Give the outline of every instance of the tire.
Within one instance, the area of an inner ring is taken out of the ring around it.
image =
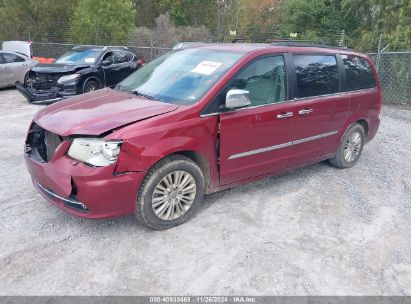
[[[173,155],[160,161],[149,170],[142,183],[137,199],[135,211],[135,215],[138,221],[148,228],[156,230],[162,230],[171,228],[177,226],[186,222],[195,215],[201,205],[204,194],[205,185],[203,173],[199,167],[190,159],[184,156],[178,155]],[[182,186],[174,190],[174,184],[179,184]]]
[[[99,89],[99,84],[96,80],[92,79],[86,81],[83,86],[83,93],[86,93],[94,91],[98,89]]]
[[[349,168],[355,165],[361,155],[365,142],[365,133],[363,128],[360,124],[356,123],[348,128],[336,152],[336,156],[328,160],[334,166],[338,168]]]
[[[24,77],[23,82],[24,86],[27,86],[28,84],[29,76],[29,72],[27,72]]]

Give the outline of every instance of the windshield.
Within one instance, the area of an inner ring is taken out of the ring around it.
[[[119,89],[127,91],[154,99],[169,103],[178,104],[193,104],[201,99],[204,94],[244,55],[243,53],[212,50],[199,48],[201,49],[187,49],[169,53],[162,56],[156,59],[134,73],[120,83]]]
[[[100,53],[100,51],[92,50],[71,50],[63,55],[55,61],[55,63],[62,64],[69,64],[73,65],[80,64],[94,64],[96,61]]]

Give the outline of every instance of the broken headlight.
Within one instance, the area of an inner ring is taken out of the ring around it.
[[[107,166],[116,162],[119,154],[122,142],[121,140],[107,140],[96,138],[74,138],[68,151],[68,155],[72,158],[81,161],[90,165],[100,167]]]
[[[71,75],[67,75],[60,77],[57,81],[57,83],[61,84],[67,82],[74,80],[77,80],[80,76],[80,74],[69,74]]]

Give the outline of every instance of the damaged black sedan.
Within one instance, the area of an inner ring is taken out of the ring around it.
[[[24,83],[16,82],[16,87],[21,94],[31,103],[42,104],[50,104],[68,97],[96,90],[105,87],[113,87],[144,64],[144,60],[140,59],[126,47],[77,46],[57,59],[53,64],[39,64],[32,68],[26,75]]]

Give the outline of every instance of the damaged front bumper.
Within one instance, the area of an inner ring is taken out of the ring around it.
[[[38,192],[49,202],[69,213],[79,217],[88,218],[109,218],[132,214],[135,209],[135,200],[145,174],[144,172],[137,172],[117,173],[115,163],[104,167],[93,167],[68,157],[67,152],[71,144],[71,140],[45,130],[33,123],[27,136],[24,156],[27,168],[31,176],[34,185]]]
[[[38,91],[30,87],[24,85],[19,81],[15,83],[16,88],[30,103],[35,104],[41,104],[46,105],[51,104],[60,100],[76,95],[76,92],[75,88],[69,88],[67,89],[58,87],[54,87],[49,90]]]

